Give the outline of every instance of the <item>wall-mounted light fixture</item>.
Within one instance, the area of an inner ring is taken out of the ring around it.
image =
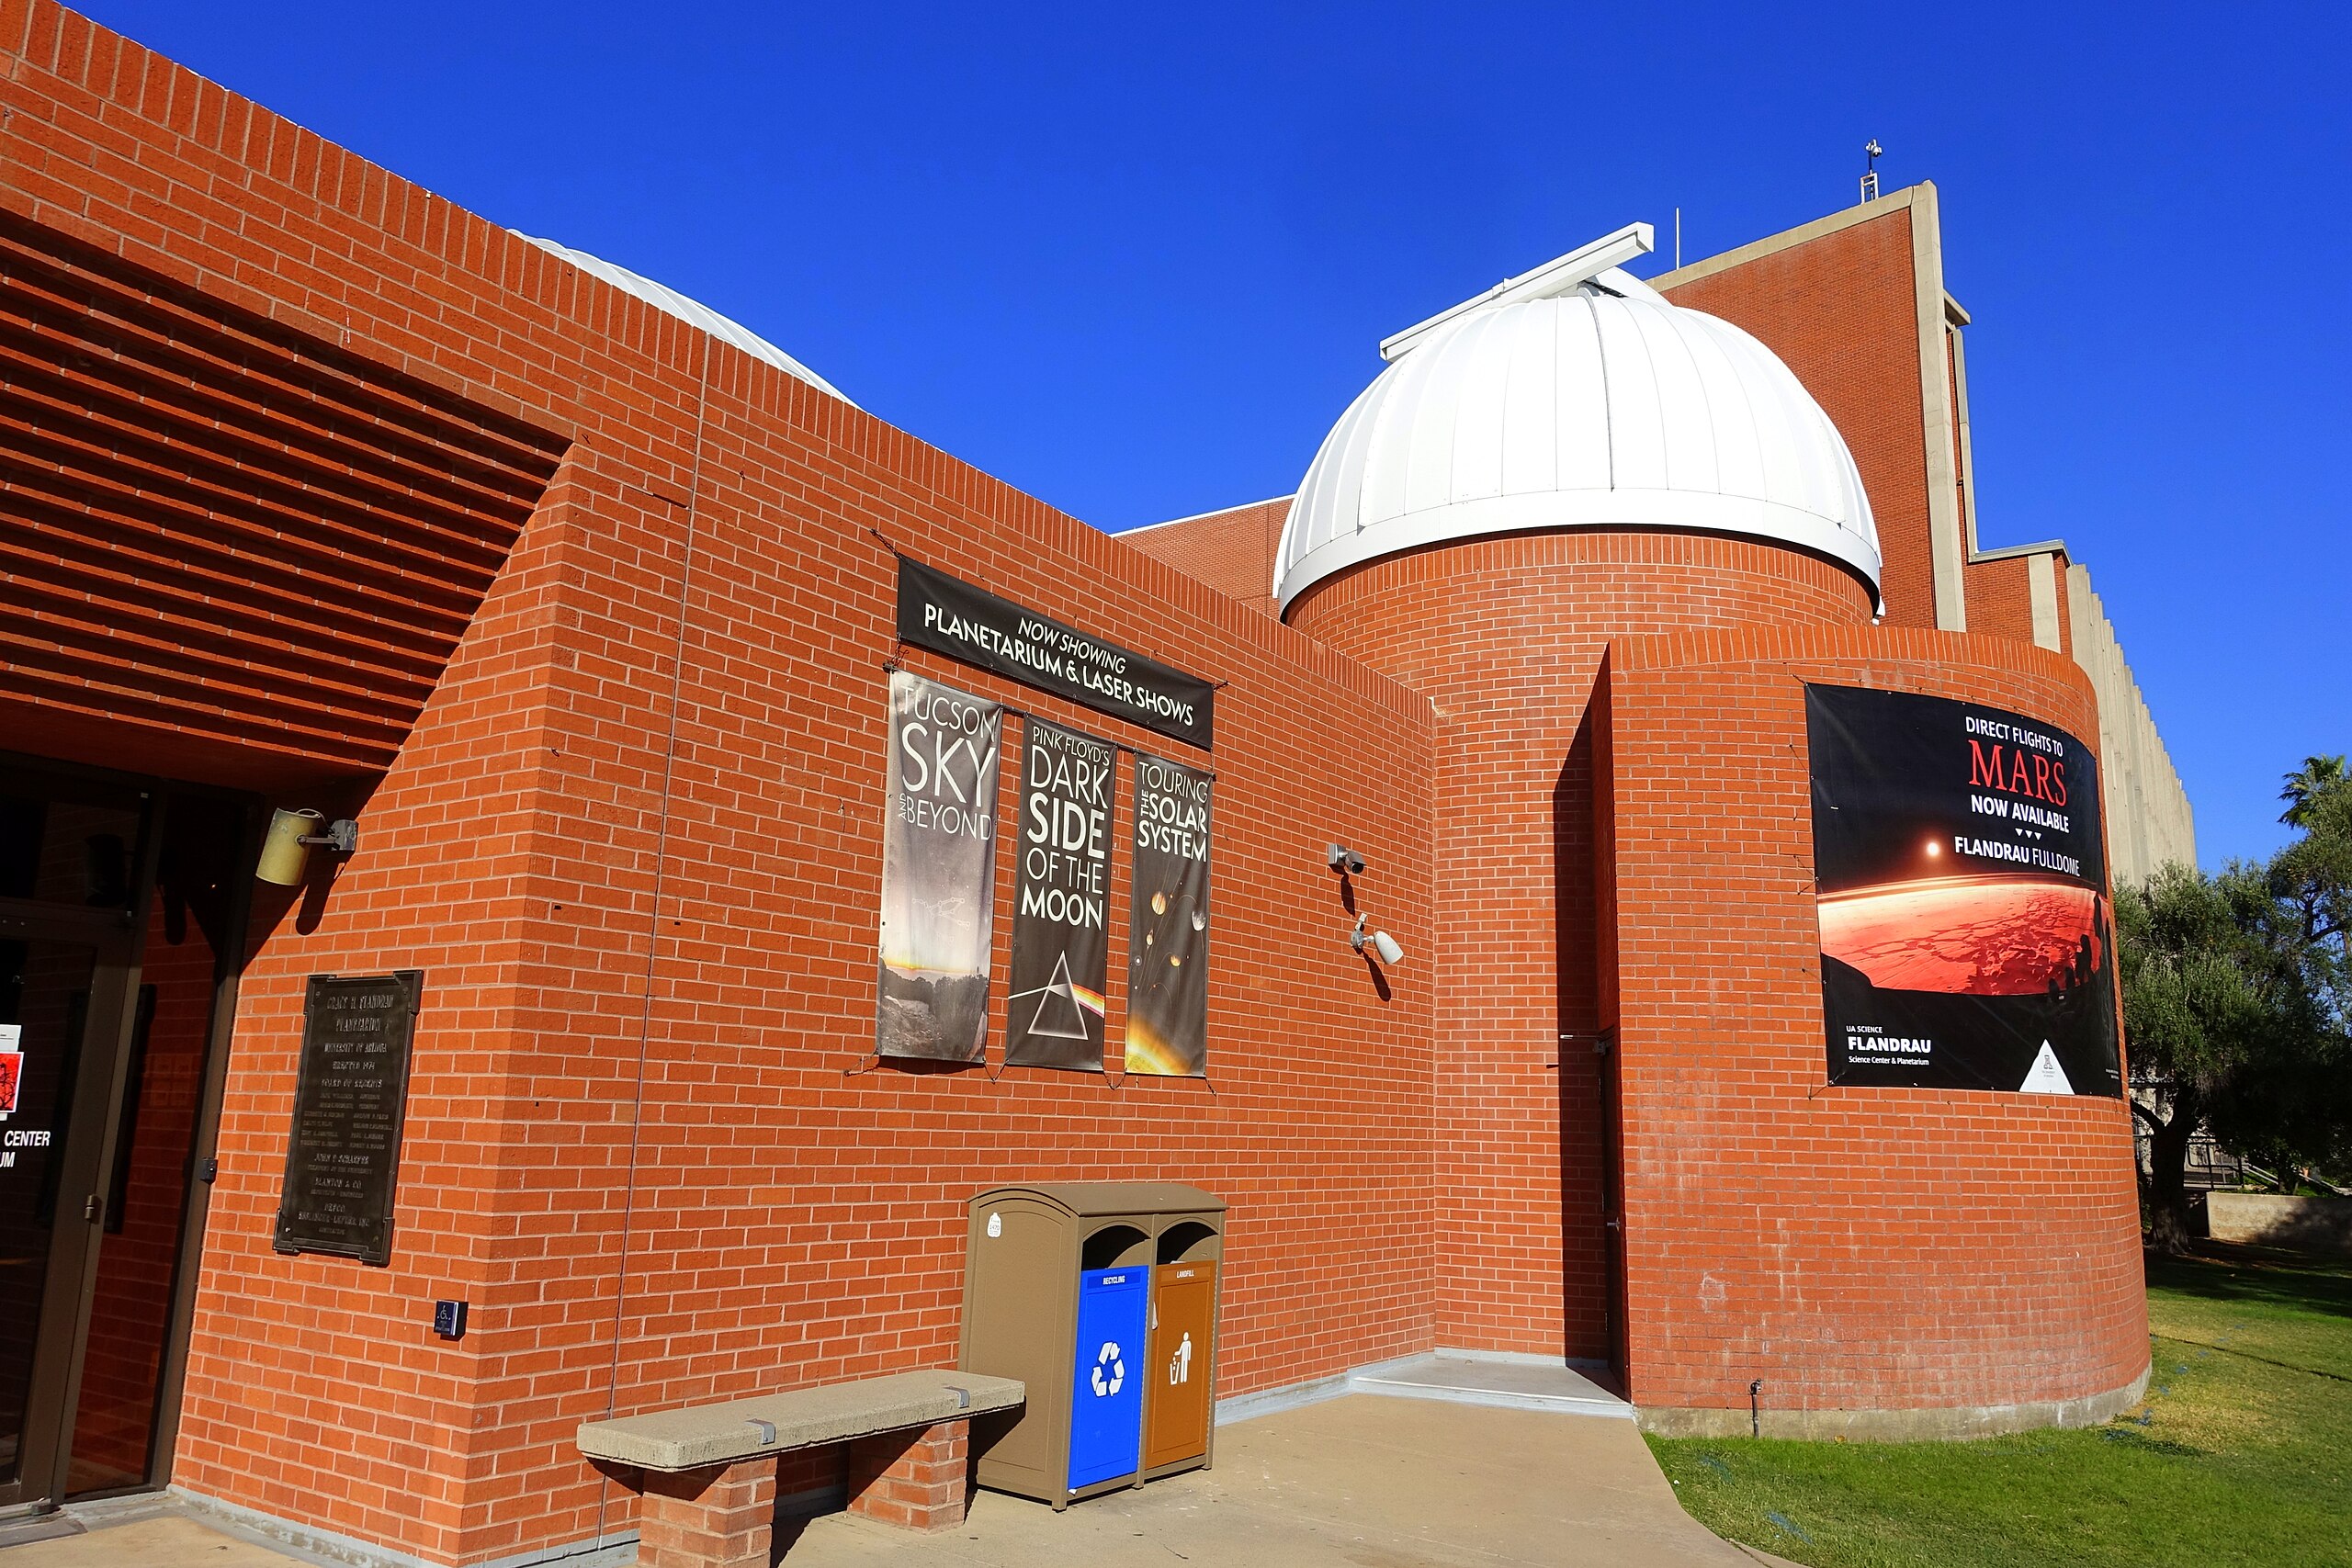
[[[352,853],[356,848],[356,822],[351,819],[337,819],[330,823],[317,810],[279,808],[274,811],[255,871],[256,879],[277,886],[293,886],[303,883],[311,848],[323,846],[337,853]]]
[[[1332,843],[1327,847],[1327,864],[1329,869],[1351,875],[1362,874],[1365,868],[1365,862],[1363,856],[1341,844]]]
[[[1401,946],[1385,931],[1367,931],[1368,915],[1359,914],[1355,928],[1350,938],[1351,948],[1361,954],[1368,942],[1384,964],[1394,965],[1401,962],[1404,955]]]

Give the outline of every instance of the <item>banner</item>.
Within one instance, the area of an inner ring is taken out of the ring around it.
[[[1140,753],[1136,755],[1131,898],[1130,977],[1125,1046],[1125,1066],[1130,1073],[1193,1077],[1205,1076],[1212,781],[1209,773]]]
[[[1001,706],[902,671],[891,674],[879,960],[876,1050],[883,1055],[973,1062],[983,1059],[988,1024]]]
[[[1108,742],[1032,717],[1024,719],[1020,807],[1017,818],[1017,889],[1012,939],[1006,1064],[1102,1072],[1103,1053],[1111,838],[1118,750]]]
[[[902,642],[922,646],[1207,750],[1212,746],[1214,690],[1209,682],[1050,619],[961,581],[902,557],[899,558],[898,635]]]
[[[2096,758],[2066,731],[2004,709],[1917,694],[1810,685],[1806,689],[1816,887],[1829,1082],[2120,1096],[2114,964]]]

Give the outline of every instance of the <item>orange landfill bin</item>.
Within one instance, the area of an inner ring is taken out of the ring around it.
[[[1207,1452],[1214,1393],[1213,1359],[1216,1313],[1216,1265],[1215,1261],[1158,1264],[1153,1269],[1148,1365],[1150,1369],[1142,1461],[1147,1472],[1203,1459]]]

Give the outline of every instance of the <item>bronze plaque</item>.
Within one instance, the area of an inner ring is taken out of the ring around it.
[[[394,1191],[403,1125],[413,1021],[421,993],[421,970],[370,976],[309,976],[294,1111],[274,1240],[280,1253],[319,1252],[383,1265],[390,1260]]]

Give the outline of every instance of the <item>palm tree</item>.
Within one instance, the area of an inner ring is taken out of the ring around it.
[[[2311,813],[2319,796],[2345,784],[2346,779],[2346,761],[2344,755],[2307,757],[2303,769],[2288,776],[2280,798],[2290,805],[2278,820],[2288,825],[2301,828],[2311,827]]]

